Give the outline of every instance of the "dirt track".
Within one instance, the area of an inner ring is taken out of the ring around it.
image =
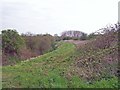
[[[88,40],[81,41],[79,40],[65,40],[65,42],[68,42],[73,43],[78,46],[78,45],[82,45],[88,43],[90,41]]]

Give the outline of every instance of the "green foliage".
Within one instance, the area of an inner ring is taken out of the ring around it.
[[[94,81],[92,84],[87,81],[84,80],[80,77],[78,77],[78,74],[72,74],[67,71],[71,70],[72,72],[72,68],[76,68],[75,67],[71,67],[72,63],[74,63],[74,59],[75,59],[74,55],[76,51],[75,47],[73,44],[60,42],[56,44],[58,45],[57,49],[51,52],[45,54],[40,57],[37,58],[30,61],[27,61],[19,63],[14,66],[4,66],[2,75],[3,79],[2,84],[3,88],[41,88],[117,88],[117,78],[115,77],[108,79],[103,79],[99,81]]]
[[[96,36],[99,36],[93,33],[92,33],[88,35],[87,38],[88,40],[96,38]]]
[[[25,62],[20,62],[22,63],[17,64],[14,66],[4,66],[3,69],[3,87],[35,87],[67,87],[67,81],[63,75],[63,72],[68,68],[70,61],[71,63],[71,58],[70,56],[74,53],[75,47],[73,44],[64,43],[60,45],[59,44],[57,49],[42,56],[33,60]],[[69,59],[69,63],[68,61]]]
[[[8,54],[15,55],[13,54],[18,54],[19,51],[22,46],[23,48],[24,42],[24,41],[21,36],[20,36],[16,30],[13,30],[9,29],[7,30],[3,30],[2,33],[2,48],[4,53],[10,55]]]
[[[22,50],[25,48],[25,43],[24,39],[20,36],[16,30],[6,29],[8,30],[2,30],[2,65],[13,64],[16,62],[20,61],[21,51]]]
[[[23,36],[25,40],[25,42],[27,46],[27,50],[25,49],[23,50],[27,51],[28,49],[35,53],[39,54],[44,54],[36,58],[20,62],[15,65],[4,66],[2,72],[3,70],[2,77],[2,84],[3,88],[112,88],[117,89],[119,84],[117,76],[118,74],[117,69],[118,71],[118,53],[117,36],[117,32],[113,30],[113,31],[106,30],[108,31],[96,37],[94,34],[89,35],[88,39],[89,38],[95,38],[87,42],[86,44],[84,44],[75,46],[74,44],[68,43],[63,42],[53,43],[55,38],[48,34],[42,35],[33,35],[31,34]],[[4,45],[9,47],[8,48],[4,47],[5,48],[4,52],[7,53],[13,52],[12,54],[17,52],[21,46],[23,42],[21,37],[20,37],[16,31],[12,30],[7,30],[9,31],[4,31],[3,30],[2,35],[4,39]],[[19,57],[18,59],[14,54],[12,57],[9,57],[10,60],[16,63],[16,60],[19,61]],[[82,38],[82,40],[86,40],[86,35],[84,34]],[[43,53],[48,51],[51,50],[51,52],[45,54]],[[19,36],[20,41],[18,42],[16,41]],[[69,33],[67,33],[65,32],[63,36],[64,36]],[[73,33],[77,35],[78,31]],[[66,39],[69,39],[69,37],[65,37]],[[13,47],[8,46],[12,44]],[[53,51],[52,52],[51,45],[53,49]],[[69,32],[71,35],[72,31]],[[71,39],[75,39],[77,38],[73,38]],[[9,41],[12,40],[13,42]],[[12,38],[15,37],[15,39]]]
[[[54,37],[55,41],[60,41],[61,39],[61,37],[56,34],[54,34]]]
[[[73,38],[71,37],[66,37],[68,36],[62,38],[64,39],[61,40],[71,40]]]
[[[3,30],[2,33],[2,47],[3,57],[2,62],[3,60],[3,65],[12,64],[18,60],[26,59],[40,55],[41,55],[47,52],[52,51],[54,47],[53,48],[54,38],[52,35],[48,34],[41,35],[37,34],[39,35],[34,35],[30,33],[24,34],[22,36],[18,34],[19,33],[15,30],[7,29],[9,30]],[[16,59],[16,61],[13,60],[9,58],[14,58],[12,57],[17,58],[19,59]],[[13,63],[10,61],[9,60],[15,61],[13,62]],[[0,40],[0,45],[1,43],[1,38]]]

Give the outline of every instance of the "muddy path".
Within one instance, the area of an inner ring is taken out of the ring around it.
[[[83,45],[89,42],[89,40],[83,40],[85,41],[77,40],[64,40],[64,42],[67,42],[75,44],[77,46]]]

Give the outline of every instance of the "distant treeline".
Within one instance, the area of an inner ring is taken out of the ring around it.
[[[33,34],[29,32],[29,33],[24,34],[20,35],[16,30],[12,29],[8,29],[6,30],[2,30],[2,35],[1,33],[2,39],[1,38],[0,43],[2,47],[2,64],[4,65],[13,64],[22,60],[29,59],[29,58],[38,56],[50,51],[54,50],[56,48],[55,45],[56,41],[67,40],[71,39],[78,40],[83,40],[87,39],[87,34],[84,33],[79,31],[66,31],[62,32],[61,36],[59,36],[56,34],[53,36],[49,34]]]
[[[86,40],[87,38],[87,34],[83,32],[74,30],[68,30],[70,31],[66,31],[62,32],[61,37],[61,39],[66,40],[72,39],[75,40]]]

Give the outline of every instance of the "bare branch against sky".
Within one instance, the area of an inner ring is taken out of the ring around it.
[[[9,28],[13,28],[17,30],[19,33],[23,33],[30,32],[37,34],[38,33],[49,33],[53,35],[57,33],[58,34],[65,30],[78,30],[82,31],[86,33],[90,33],[95,31],[109,24],[113,24],[117,22],[118,20],[118,1],[120,0],[0,0],[1,5],[0,6],[0,17],[1,17],[0,21],[2,21],[0,26],[0,30]]]

